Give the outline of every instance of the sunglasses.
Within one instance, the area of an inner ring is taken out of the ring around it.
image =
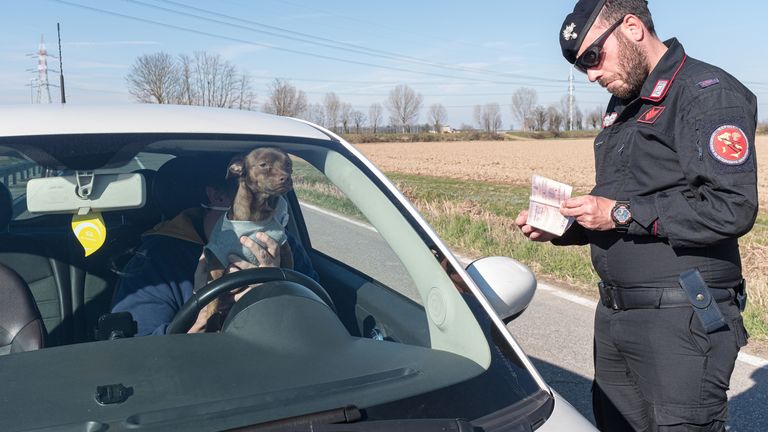
[[[574,67],[581,72],[586,74],[588,69],[595,67],[600,63],[602,48],[607,39],[618,26],[623,23],[623,18],[610,27],[585,50],[576,60],[574,64]]]

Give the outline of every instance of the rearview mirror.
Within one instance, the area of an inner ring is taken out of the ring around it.
[[[144,177],[138,173],[112,174],[98,174],[88,173],[86,177],[87,185],[84,181],[82,173],[79,187],[77,175],[32,179],[28,181],[26,190],[27,210],[32,213],[77,213],[84,214],[89,211],[94,212],[138,208],[143,206],[146,198]]]
[[[481,290],[501,319],[507,323],[519,316],[529,305],[535,293],[537,282],[531,270],[523,264],[513,259],[506,257],[487,257],[475,261],[469,264],[466,269],[469,274]]]

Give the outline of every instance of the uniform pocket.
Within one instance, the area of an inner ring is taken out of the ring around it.
[[[738,348],[744,347],[748,342],[749,335],[744,325],[742,316],[740,315],[730,320],[729,321],[729,326],[732,332],[734,333],[736,342]]]
[[[691,344],[695,347],[697,351],[704,355],[708,354],[711,348],[711,341],[700,320],[692,308],[688,311],[689,331],[689,336]]]

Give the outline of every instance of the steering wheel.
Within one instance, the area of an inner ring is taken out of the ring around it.
[[[313,279],[301,273],[288,269],[272,267],[262,267],[242,270],[224,275],[220,278],[212,281],[193,294],[191,298],[181,307],[167,328],[166,333],[171,334],[186,333],[194,323],[200,311],[220,295],[229,291],[242,287],[258,283],[263,283],[275,281],[288,281],[297,283],[309,289],[328,305],[335,313],[336,309],[331,298],[325,289]]]

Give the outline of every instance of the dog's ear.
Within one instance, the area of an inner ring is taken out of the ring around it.
[[[243,156],[236,156],[230,161],[226,178],[227,179],[235,177],[239,177],[244,175],[244,160]]]

